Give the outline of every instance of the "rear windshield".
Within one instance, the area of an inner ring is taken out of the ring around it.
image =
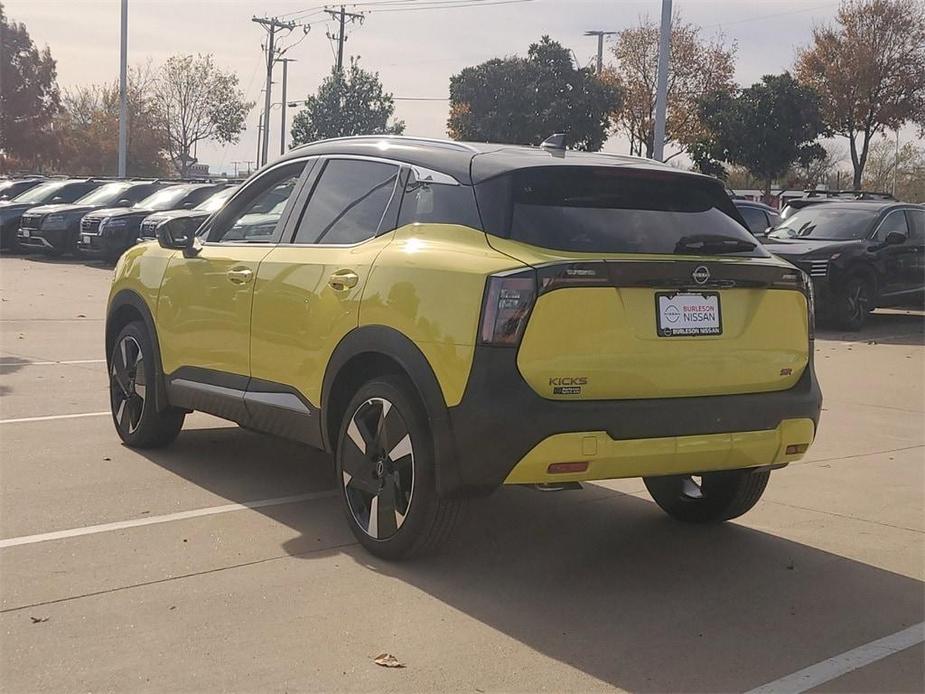
[[[558,166],[524,169],[486,181],[477,187],[477,196],[486,232],[545,248],[573,252],[604,253],[707,254],[724,253],[766,256],[765,252],[742,224],[722,186],[712,181],[683,175],[630,171],[615,168]]]

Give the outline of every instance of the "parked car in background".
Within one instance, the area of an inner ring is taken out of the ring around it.
[[[27,177],[13,178],[0,180],[0,201],[11,199],[47,180],[44,176],[28,176]]]
[[[925,294],[925,206],[891,201],[831,201],[806,207],[785,220],[768,235],[765,249],[792,263],[810,275],[815,289],[818,316],[841,328],[855,331],[862,327],[869,312],[879,307],[921,303]]]
[[[85,177],[84,179],[55,179],[39,184],[10,200],[0,202],[0,247],[9,250],[20,248],[17,235],[23,213],[32,208],[49,204],[70,203],[86,195],[108,181]]]
[[[779,224],[781,219],[777,210],[770,206],[762,203],[744,199],[736,198],[733,203],[746,222],[749,229],[754,236],[763,238],[767,233],[769,229]]]
[[[103,208],[84,215],[81,220],[78,248],[82,254],[100,257],[113,261],[119,257],[126,249],[137,243],[142,221],[153,212],[178,209],[190,210],[222,188],[223,184],[195,183],[197,184],[178,184],[157,191],[130,207]]]
[[[191,233],[196,231],[201,224],[212,214],[222,208],[240,186],[236,185],[230,185],[214,193],[198,205],[191,209],[179,209],[153,213],[144,218],[141,224],[139,236],[143,239],[156,239],[156,228],[158,224],[170,219],[184,219]]]
[[[33,208],[23,214],[17,238],[20,245],[44,251],[53,255],[76,251],[81,220],[84,215],[96,209],[116,207],[128,207],[169,184],[158,181],[120,181],[107,181],[88,194],[70,204],[51,204]]]
[[[786,219],[800,210],[812,205],[836,201],[895,201],[894,197],[889,193],[874,191],[816,190],[805,191],[804,197],[788,199],[780,213],[781,219]]]

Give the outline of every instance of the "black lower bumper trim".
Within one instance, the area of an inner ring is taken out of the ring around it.
[[[753,394],[675,398],[577,402],[547,400],[536,394],[520,376],[516,363],[516,350],[496,347],[477,347],[465,394],[459,405],[449,409],[450,427],[455,440],[456,460],[464,492],[486,491],[501,485],[518,461],[542,440],[555,434],[590,431],[605,431],[616,440],[666,437],[775,429],[783,419],[810,418],[818,426],[822,397],[811,361],[796,385],[790,390]]]

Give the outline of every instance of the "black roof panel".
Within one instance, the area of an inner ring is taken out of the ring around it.
[[[517,169],[541,166],[613,166],[633,169],[667,171],[699,177],[702,175],[682,171],[656,161],[623,155],[554,150],[536,147],[491,143],[458,142],[450,140],[381,135],[331,139],[308,144],[295,148],[285,155],[282,160],[308,155],[327,155],[342,154],[389,158],[438,171],[452,176],[460,182],[469,185]]]

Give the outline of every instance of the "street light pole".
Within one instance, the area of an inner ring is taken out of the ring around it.
[[[667,96],[668,73],[670,52],[672,0],[662,0],[661,29],[660,27],[655,120],[653,151],[653,158],[658,161],[664,161],[664,144],[666,128]]]
[[[121,0],[121,36],[120,59],[120,105],[119,128],[118,163],[118,176],[122,178],[126,177],[127,169],[127,42],[128,14],[128,0]]]
[[[282,82],[281,120],[280,147],[280,155],[285,154],[287,132],[286,128],[287,88],[287,73],[288,63],[296,60],[289,58],[281,58],[277,61],[283,63]]]

